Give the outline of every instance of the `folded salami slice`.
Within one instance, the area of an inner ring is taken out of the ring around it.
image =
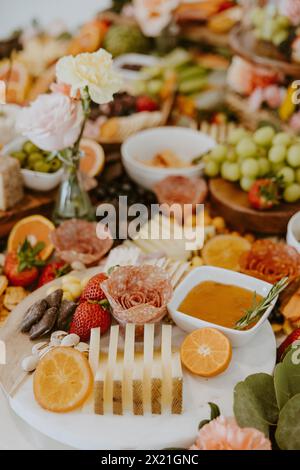
[[[164,204],[163,211],[168,216],[170,212],[168,208],[174,204],[178,204],[181,209],[178,214],[174,210],[174,215],[178,221],[181,221],[184,207],[184,205],[189,204],[193,206],[194,212],[196,208],[196,204],[200,204],[204,202],[208,193],[208,188],[204,179],[194,178],[190,178],[183,176],[169,176],[158,182],[154,187],[154,191],[160,204]]]
[[[112,237],[102,238],[97,237],[97,228],[98,224],[95,222],[90,222],[82,220],[72,219],[71,220],[63,222],[56,230],[51,233],[51,239],[57,251],[57,255],[63,260],[68,263],[72,263],[74,261],[79,261],[88,266],[95,264],[110,250],[113,244]]]
[[[276,243],[270,240],[257,240],[252,246],[251,250],[242,255],[240,262],[241,271],[246,274],[259,278],[271,283],[275,283],[287,276],[291,282],[300,276],[300,256],[294,248],[282,243]]]
[[[167,311],[166,307],[172,296],[173,290],[167,273],[163,270],[155,266],[145,265],[143,266],[127,266],[116,268],[111,275],[108,280],[104,281],[101,286],[111,306],[113,315],[123,328],[128,323],[134,323],[136,326],[136,337],[143,335],[143,325],[146,323],[157,323],[166,315]]]

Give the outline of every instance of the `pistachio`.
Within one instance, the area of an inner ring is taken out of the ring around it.
[[[33,372],[36,368],[38,364],[39,360],[39,356],[37,355],[30,355],[32,356],[28,356],[23,359],[21,365],[22,369],[26,372]]]
[[[41,342],[34,344],[34,346],[32,348],[32,354],[34,355],[38,355],[50,344],[46,341],[42,342]]]
[[[64,331],[60,330],[59,330],[52,333],[50,339],[50,344],[54,346],[60,346],[62,339],[68,335],[68,333]]]
[[[77,350],[83,353],[85,353],[89,352],[89,346],[88,344],[83,342],[79,342],[75,348]]]
[[[66,336],[65,336],[61,342],[61,346],[63,346],[74,347],[78,345],[80,341],[80,337],[76,334],[70,334]]]
[[[40,359],[44,357],[47,353],[53,349],[54,349],[54,346],[49,344],[48,346],[41,350],[41,352],[39,354]]]

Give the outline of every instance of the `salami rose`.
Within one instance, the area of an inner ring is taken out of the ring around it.
[[[276,243],[270,240],[258,240],[252,245],[251,250],[243,254],[240,260],[241,271],[246,274],[253,276],[271,283],[275,283],[286,276],[292,281],[300,276],[300,256],[295,249],[283,243]]]
[[[166,305],[171,299],[173,290],[167,273],[163,270],[157,267],[148,265],[142,266],[127,266],[116,268],[111,275],[108,280],[104,281],[101,286],[111,306],[113,315],[123,328],[128,323],[134,323],[136,326],[136,336],[141,337],[143,333],[143,325],[146,323],[157,323],[166,315],[167,311]]]
[[[97,227],[99,232],[99,228],[97,223],[90,222],[82,220],[72,219],[61,224],[56,230],[51,233],[51,239],[57,252],[58,257],[67,263],[71,263],[74,261],[79,261],[88,266],[97,264],[100,260],[111,248],[113,244],[112,238],[108,237],[104,239],[97,237]]]
[[[200,204],[204,202],[208,193],[207,185],[204,179],[194,178],[190,178],[183,176],[169,176],[158,182],[154,187],[154,191],[160,204],[164,204],[163,211],[168,216],[171,212],[167,209],[174,204],[178,204],[180,208],[177,214],[176,209],[174,213],[177,220],[181,223],[184,205],[189,204],[193,206],[194,212],[196,208],[196,204]]]

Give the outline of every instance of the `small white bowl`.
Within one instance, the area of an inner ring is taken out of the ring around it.
[[[241,331],[217,325],[213,323],[201,320],[185,314],[178,310],[179,306],[186,296],[189,291],[198,284],[205,281],[213,281],[228,285],[234,285],[255,292],[262,297],[266,297],[272,288],[271,284],[249,276],[236,272],[214,267],[204,266],[195,269],[189,273],[183,281],[177,288],[174,293],[172,300],[168,305],[168,310],[174,322],[183,330],[187,332],[191,332],[197,329],[208,327],[212,327],[217,329],[225,334],[231,342],[233,347],[241,347],[248,343],[258,332],[272,311],[277,301],[277,298],[273,300],[271,305],[257,323],[250,330]]]
[[[300,253],[300,211],[299,211],[291,218],[288,224],[287,231],[287,244],[293,247]]]
[[[198,177],[202,175],[204,167],[204,163],[200,161],[198,164],[184,168],[160,168],[150,167],[142,163],[141,160],[147,161],[154,157],[157,153],[168,150],[173,152],[184,161],[189,163],[198,156],[204,155],[214,148],[216,144],[212,138],[201,132],[192,129],[181,127],[170,127],[166,126],[149,129],[139,132],[127,139],[123,144],[121,149],[123,165],[131,179],[144,188],[152,190],[155,184],[170,175],[179,175],[189,177]]]
[[[47,173],[39,172],[27,169],[20,169],[23,177],[24,186],[30,189],[44,192],[49,191],[53,189],[58,186],[62,179],[63,173],[63,167],[54,173]],[[10,153],[20,150],[26,141],[25,137],[18,137],[8,144],[2,149],[1,153],[4,157],[10,155]]]

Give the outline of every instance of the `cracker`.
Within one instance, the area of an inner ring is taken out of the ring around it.
[[[8,285],[8,280],[6,276],[4,275],[0,275],[0,296],[2,296],[2,295],[5,291]]]
[[[6,290],[3,302],[4,306],[7,310],[12,311],[28,294],[24,288],[22,287],[8,287]]]

